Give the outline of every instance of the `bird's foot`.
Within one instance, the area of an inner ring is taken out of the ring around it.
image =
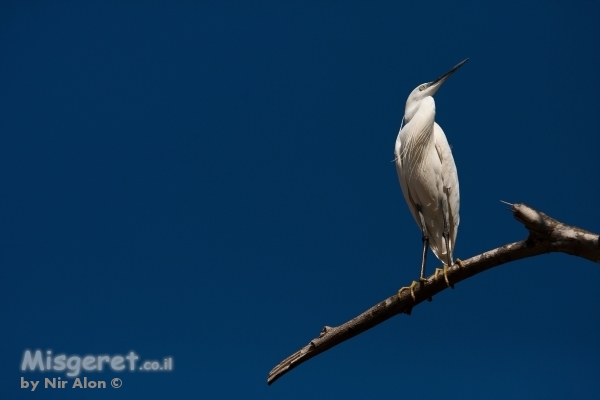
[[[403,287],[399,289],[398,294],[398,298],[400,298],[404,290],[409,290],[412,298],[414,302],[416,299],[414,293],[414,289],[418,284],[419,286],[419,282],[413,281],[409,287]]]
[[[447,268],[448,266],[444,264],[444,274],[446,281],[447,285],[454,289],[454,285],[452,283],[452,286],[449,282],[447,275]],[[466,268],[462,261],[461,260],[457,258],[455,261],[455,264],[459,265],[460,268]]]
[[[443,268],[436,268],[434,277],[436,280],[439,279],[439,275],[442,274],[444,277],[447,286],[454,288],[454,286],[450,284],[447,273],[448,267],[448,265],[444,264],[443,263]]]

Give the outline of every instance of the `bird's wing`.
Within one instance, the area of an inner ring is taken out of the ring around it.
[[[459,206],[460,202],[459,193],[459,186],[456,166],[452,154],[451,150],[446,137],[443,131],[439,125],[435,122],[434,129],[434,137],[436,150],[441,162],[442,166],[441,172],[443,181],[444,191],[446,194],[448,202],[449,224],[449,231],[451,240],[450,247],[451,251],[454,249],[459,222]]]

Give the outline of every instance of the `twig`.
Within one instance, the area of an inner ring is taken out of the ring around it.
[[[462,262],[463,268],[456,264],[448,269],[447,276],[451,285],[494,267],[513,261],[550,252],[561,252],[585,258],[600,264],[600,237],[596,234],[560,222],[524,204],[515,204],[510,207],[514,216],[519,222],[523,223],[530,233],[527,239],[494,249],[473,257]],[[269,385],[300,364],[325,351],[367,330],[400,313],[410,314],[412,308],[448,287],[444,279],[436,279],[432,274],[425,283],[416,287],[414,291],[415,299],[413,300],[409,290],[404,291],[400,297],[396,294],[377,304],[353,319],[337,327],[325,326],[317,338],[310,341],[307,345],[284,360],[269,372],[267,381]]]

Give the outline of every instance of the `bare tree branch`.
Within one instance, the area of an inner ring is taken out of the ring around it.
[[[561,252],[585,258],[600,264],[600,237],[596,234],[564,224],[524,204],[515,204],[510,207],[514,217],[528,229],[529,235],[527,239],[491,250],[463,261],[463,267],[456,265],[448,268],[447,275],[451,285],[464,280],[489,269],[509,262],[550,252]],[[433,274],[422,284],[414,288],[414,300],[408,290],[402,292],[401,297],[395,294],[351,320],[337,327],[325,326],[317,338],[281,362],[270,371],[267,382],[269,385],[294,368],[315,356],[367,330],[400,313],[410,314],[413,307],[442,291],[448,287],[443,276],[436,278]]]

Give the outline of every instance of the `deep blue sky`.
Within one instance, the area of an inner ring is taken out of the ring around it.
[[[83,392],[90,398],[316,399],[321,398],[588,398],[597,394],[600,371],[600,269],[596,264],[563,254],[551,254],[502,266],[460,284],[415,309],[412,316],[401,315],[313,359],[268,387],[266,375],[273,366],[316,336],[323,326],[342,324],[419,276],[421,235],[404,202],[392,162],[394,144],[408,94],[418,84],[432,80],[466,57],[472,58],[436,94],[437,120],[448,136],[458,168],[461,193],[461,220],[455,255],[464,259],[527,235],[499,200],[527,203],[564,222],[599,232],[599,79],[600,2],[436,2],[272,2],[211,2],[13,2],[0,6],[0,178],[3,189],[0,198],[0,291],[2,331],[1,391],[11,398],[81,398],[81,390],[19,390],[20,376],[36,381],[65,374],[19,371],[25,349],[84,355],[138,353],[143,360],[173,356],[175,370],[169,373],[111,372],[82,374],[90,379],[123,378],[123,388]],[[438,265],[430,255],[429,273]]]

